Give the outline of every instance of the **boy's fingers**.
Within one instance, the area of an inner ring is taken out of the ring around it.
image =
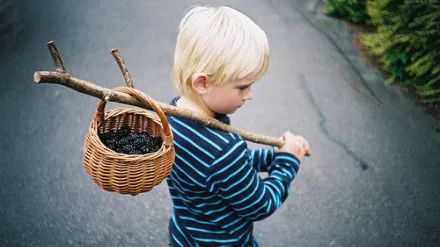
[[[308,145],[306,144],[308,143],[303,143],[302,147],[305,152],[307,152],[309,149]]]
[[[305,156],[310,156],[311,152],[310,146],[308,142],[304,139],[303,145],[302,146],[305,153]]]
[[[310,156],[312,152],[310,147],[308,143],[307,146],[305,157],[306,156]]]

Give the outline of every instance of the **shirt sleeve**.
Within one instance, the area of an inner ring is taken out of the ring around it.
[[[260,149],[256,149],[252,150],[250,149],[248,150],[249,156],[249,162],[252,166],[253,168],[257,170],[257,172],[267,172],[269,169],[269,167],[273,160],[274,156],[274,152],[273,148],[269,149],[259,148]]]
[[[244,141],[242,140],[228,144],[216,159],[211,167],[209,175],[206,180],[206,187],[212,193],[214,193],[224,200],[234,211],[238,215],[253,221],[257,221],[265,218],[272,214],[284,202],[288,195],[290,184],[298,172],[300,161],[294,156],[288,153],[276,153],[269,168],[269,176],[263,179],[259,177],[256,170],[249,161],[249,151]]]

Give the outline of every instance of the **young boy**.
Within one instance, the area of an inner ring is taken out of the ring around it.
[[[290,184],[298,172],[300,160],[309,149],[309,145],[303,137],[286,132],[283,137],[286,143],[282,148],[251,150],[247,148],[246,143],[240,136],[208,127],[191,120],[175,117],[168,117],[172,128],[176,153],[175,163],[167,180],[173,204],[173,211],[169,224],[170,241],[172,246],[258,246],[252,234],[253,222],[266,218],[274,212],[287,198]],[[251,88],[253,83],[265,73],[268,65],[269,51],[267,37],[263,30],[242,13],[227,7],[193,7],[186,13],[179,26],[173,71],[173,82],[181,96],[172,100],[172,104],[192,111],[198,114],[209,116],[229,124],[228,116],[252,98]],[[268,172],[269,176],[263,179],[258,176],[257,172]]]

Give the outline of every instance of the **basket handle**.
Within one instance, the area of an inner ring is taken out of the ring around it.
[[[165,134],[164,143],[166,146],[170,146],[173,142],[172,133],[166,116],[163,111],[160,107],[152,98],[140,91],[136,89],[128,87],[118,87],[111,89],[119,92],[126,93],[134,97],[140,101],[152,107],[152,109],[156,112],[159,117]],[[105,113],[104,110],[107,102],[105,100],[101,100],[98,105],[97,109],[95,113],[95,119],[97,122],[98,126],[104,122],[104,117]]]

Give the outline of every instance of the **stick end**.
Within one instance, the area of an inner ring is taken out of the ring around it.
[[[35,83],[39,83],[41,80],[41,73],[39,72],[34,72],[33,77]]]

